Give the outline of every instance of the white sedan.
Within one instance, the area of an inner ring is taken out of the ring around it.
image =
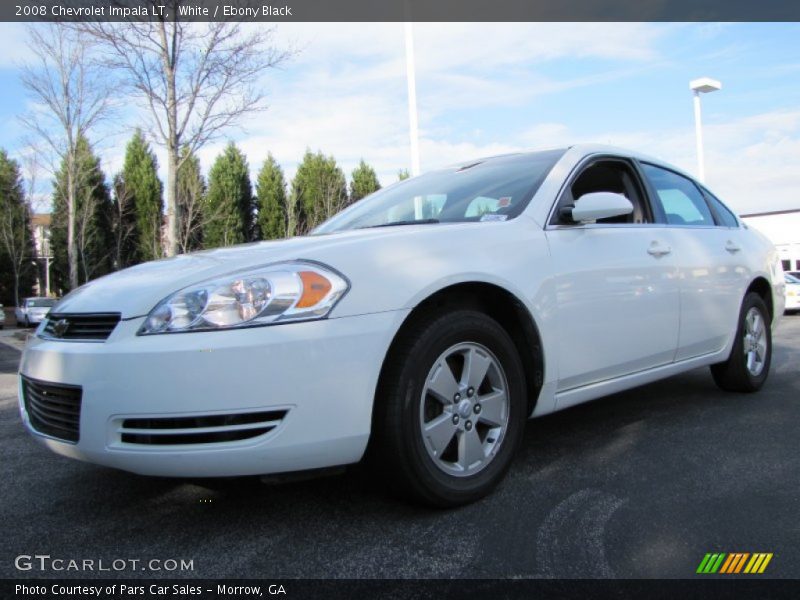
[[[18,326],[28,327],[40,324],[45,318],[50,310],[56,303],[56,299],[45,297],[31,297],[24,299],[15,309],[15,317]]]
[[[20,369],[20,406],[25,427],[48,447],[61,455],[144,474],[195,477],[265,474],[325,468],[354,463],[366,455],[393,486],[419,500],[443,507],[481,498],[501,480],[521,442],[525,420],[706,365],[721,389],[751,393],[762,387],[770,370],[772,329],[784,310],[784,277],[773,244],[745,225],[710,191],[681,171],[649,157],[601,146],[575,146],[567,149],[497,156],[438,170],[387,187],[346,209],[305,237],[207,251],[144,264],[95,280],[65,297],[53,310],[24,353]]]
[[[786,296],[785,311],[796,311],[800,310],[800,278],[799,278],[788,273],[785,274],[786,288]]]

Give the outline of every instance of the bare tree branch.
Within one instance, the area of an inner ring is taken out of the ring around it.
[[[21,118],[24,125],[44,142],[51,154],[66,166],[67,244],[70,288],[76,288],[79,282],[77,231],[76,227],[77,213],[76,183],[79,177],[76,153],[79,140],[88,136],[89,131],[110,114],[111,83],[106,73],[100,73],[91,59],[92,39],[79,31],[61,24],[29,27],[29,48],[34,60],[21,68],[21,78],[23,85],[37,104],[33,111]]]
[[[142,98],[150,113],[157,140],[167,151],[167,190],[168,254],[173,255],[181,248],[179,220],[185,219],[177,202],[177,186],[178,172],[186,157],[220,135],[223,130],[240,122],[245,115],[265,108],[261,91],[257,87],[258,78],[265,70],[279,66],[290,57],[291,52],[279,50],[270,44],[275,30],[261,28],[248,33],[236,22],[186,23],[177,19],[121,23],[100,22],[72,23],[71,27],[94,38],[105,50],[105,65],[123,74],[130,92]],[[166,0],[171,15],[178,15],[180,6],[189,0]],[[191,152],[181,156],[182,147],[188,148]]]

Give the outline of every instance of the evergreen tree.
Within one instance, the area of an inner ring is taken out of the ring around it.
[[[402,181],[407,179],[410,177],[409,173],[407,169],[400,169],[398,172],[398,181]]]
[[[216,160],[210,171],[208,189],[203,208],[204,213],[203,242],[206,248],[226,246],[249,241],[254,238],[254,203],[246,158],[233,143],[229,143],[223,152]]]
[[[273,239],[282,238],[287,235],[287,203],[286,184],[283,171],[270,153],[258,174],[256,185],[256,193],[259,207],[258,220],[262,239]]]
[[[292,182],[291,199],[295,221],[295,231],[289,234],[305,234],[346,206],[348,200],[345,176],[332,156],[327,157],[320,152],[314,153],[307,150]]]
[[[201,172],[199,159],[192,153],[188,147],[184,146],[181,151],[180,158],[183,162],[178,172],[177,178],[178,238],[179,252],[184,253],[191,252],[202,247],[202,231],[204,222],[203,211],[203,205],[206,192],[206,184]]]
[[[9,158],[5,150],[0,149],[0,298],[5,304],[18,305],[19,299],[30,294],[35,278],[35,271],[31,263],[34,256],[34,244],[30,221],[30,211],[26,201],[19,166],[17,162]]]
[[[374,169],[365,163],[362,158],[359,164],[353,171],[351,176],[350,191],[350,203],[355,202],[368,195],[380,189],[381,187]]]
[[[131,203],[137,228],[132,232],[137,253],[136,260],[140,262],[153,260],[162,256],[162,226],[163,212],[162,185],[157,174],[158,167],[156,157],[147,141],[143,137],[141,130],[137,129],[127,146],[122,174],[122,183]]]
[[[93,152],[88,140],[82,136],[77,142],[75,159],[77,167],[76,194],[76,238],[78,250],[79,283],[83,283],[110,272],[113,267],[114,246],[112,220],[113,207],[104,174],[100,167],[100,160]],[[55,289],[69,290],[69,278],[67,250],[66,166],[63,162],[54,182],[53,213],[51,228],[51,246],[54,256],[52,274]]]
[[[111,222],[113,245],[113,266],[115,270],[123,269],[138,263],[140,254],[138,244],[139,238],[137,228],[136,214],[133,196],[126,184],[122,174],[115,175],[112,187],[113,193],[111,215]]]

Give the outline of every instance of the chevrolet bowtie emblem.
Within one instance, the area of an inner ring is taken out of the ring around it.
[[[53,328],[53,334],[57,337],[62,338],[66,332],[69,326],[69,323],[67,319],[60,319],[54,323]]]

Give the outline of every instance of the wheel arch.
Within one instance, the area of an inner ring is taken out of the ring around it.
[[[528,416],[533,412],[544,382],[545,369],[543,344],[539,326],[530,311],[517,295],[498,284],[477,280],[449,284],[432,292],[418,302],[405,318],[396,332],[384,357],[380,372],[378,387],[383,379],[385,368],[399,341],[407,330],[436,310],[439,311],[446,307],[459,308],[473,308],[485,313],[498,322],[510,336],[519,354],[524,370],[528,404],[527,411]]]
[[[766,304],[769,311],[770,321],[774,320],[775,316],[775,311],[772,286],[764,276],[759,275],[752,280],[745,292],[745,296],[749,293],[754,292],[760,295]]]

